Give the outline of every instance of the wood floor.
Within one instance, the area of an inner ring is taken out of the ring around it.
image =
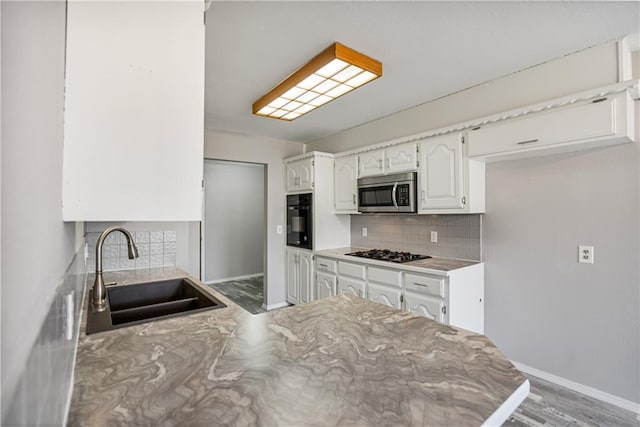
[[[528,376],[531,384],[531,391],[529,396],[504,425],[505,427],[540,426],[547,426],[561,427],[565,426],[632,427],[640,427],[640,421],[634,413],[600,401],[532,376]],[[218,283],[211,286],[254,315],[267,311],[262,307],[263,299],[263,286],[262,277]]]
[[[528,376],[531,384],[531,392],[529,396],[504,425],[506,427],[537,426],[567,426],[636,427],[640,426],[637,414],[592,398],[532,376]]]

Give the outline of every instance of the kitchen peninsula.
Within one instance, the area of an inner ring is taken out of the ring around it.
[[[528,395],[529,382],[486,337],[439,323],[350,295],[342,295],[258,315],[251,315],[220,294],[202,286],[226,304],[226,308],[90,335],[85,334],[86,308],[81,329],[69,425],[430,425],[500,425]],[[178,269],[149,269],[145,277],[125,272],[104,273],[107,280],[119,280],[121,286],[138,281],[185,275]]]

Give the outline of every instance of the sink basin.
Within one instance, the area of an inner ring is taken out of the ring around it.
[[[107,287],[107,307],[104,311],[99,312],[90,307],[88,314],[87,325],[87,334],[111,330],[141,323],[174,317],[209,310],[226,307],[226,305],[214,297],[200,290],[190,278],[182,278],[111,287]]]

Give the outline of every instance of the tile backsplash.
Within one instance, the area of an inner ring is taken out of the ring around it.
[[[133,260],[128,259],[128,250],[125,236],[119,232],[114,232],[107,236],[103,245],[103,271],[110,271],[130,269],[142,269],[162,267],[175,267],[177,254],[177,234],[175,230],[154,230],[150,231],[131,231],[140,256]],[[101,232],[87,232],[87,241],[89,248],[89,271],[95,268],[96,242]]]
[[[75,256],[62,281],[57,287],[47,315],[43,322],[38,336],[31,349],[17,383],[16,391],[6,412],[2,417],[2,426],[34,426],[38,425],[55,426],[65,425],[73,384],[74,363],[79,333],[80,318],[87,274],[87,270],[81,250]],[[67,317],[68,312],[72,317]]]
[[[363,214],[351,216],[351,246],[369,248],[384,248],[392,250],[398,250],[434,256],[473,260],[482,260],[481,236],[482,228],[482,215],[411,215]],[[438,243],[431,243],[430,237],[432,231],[437,231]],[[367,227],[367,237],[362,236],[362,227]]]

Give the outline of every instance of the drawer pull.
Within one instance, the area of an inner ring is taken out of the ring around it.
[[[319,263],[320,267],[328,268],[328,266],[329,265],[325,264],[320,263],[320,265]]]
[[[533,140],[528,140],[515,143],[518,145],[523,145],[537,142],[540,140],[536,139],[531,139]]]
[[[429,285],[428,284],[424,284],[415,282],[413,282],[413,284],[418,286],[425,287],[429,287]]]

